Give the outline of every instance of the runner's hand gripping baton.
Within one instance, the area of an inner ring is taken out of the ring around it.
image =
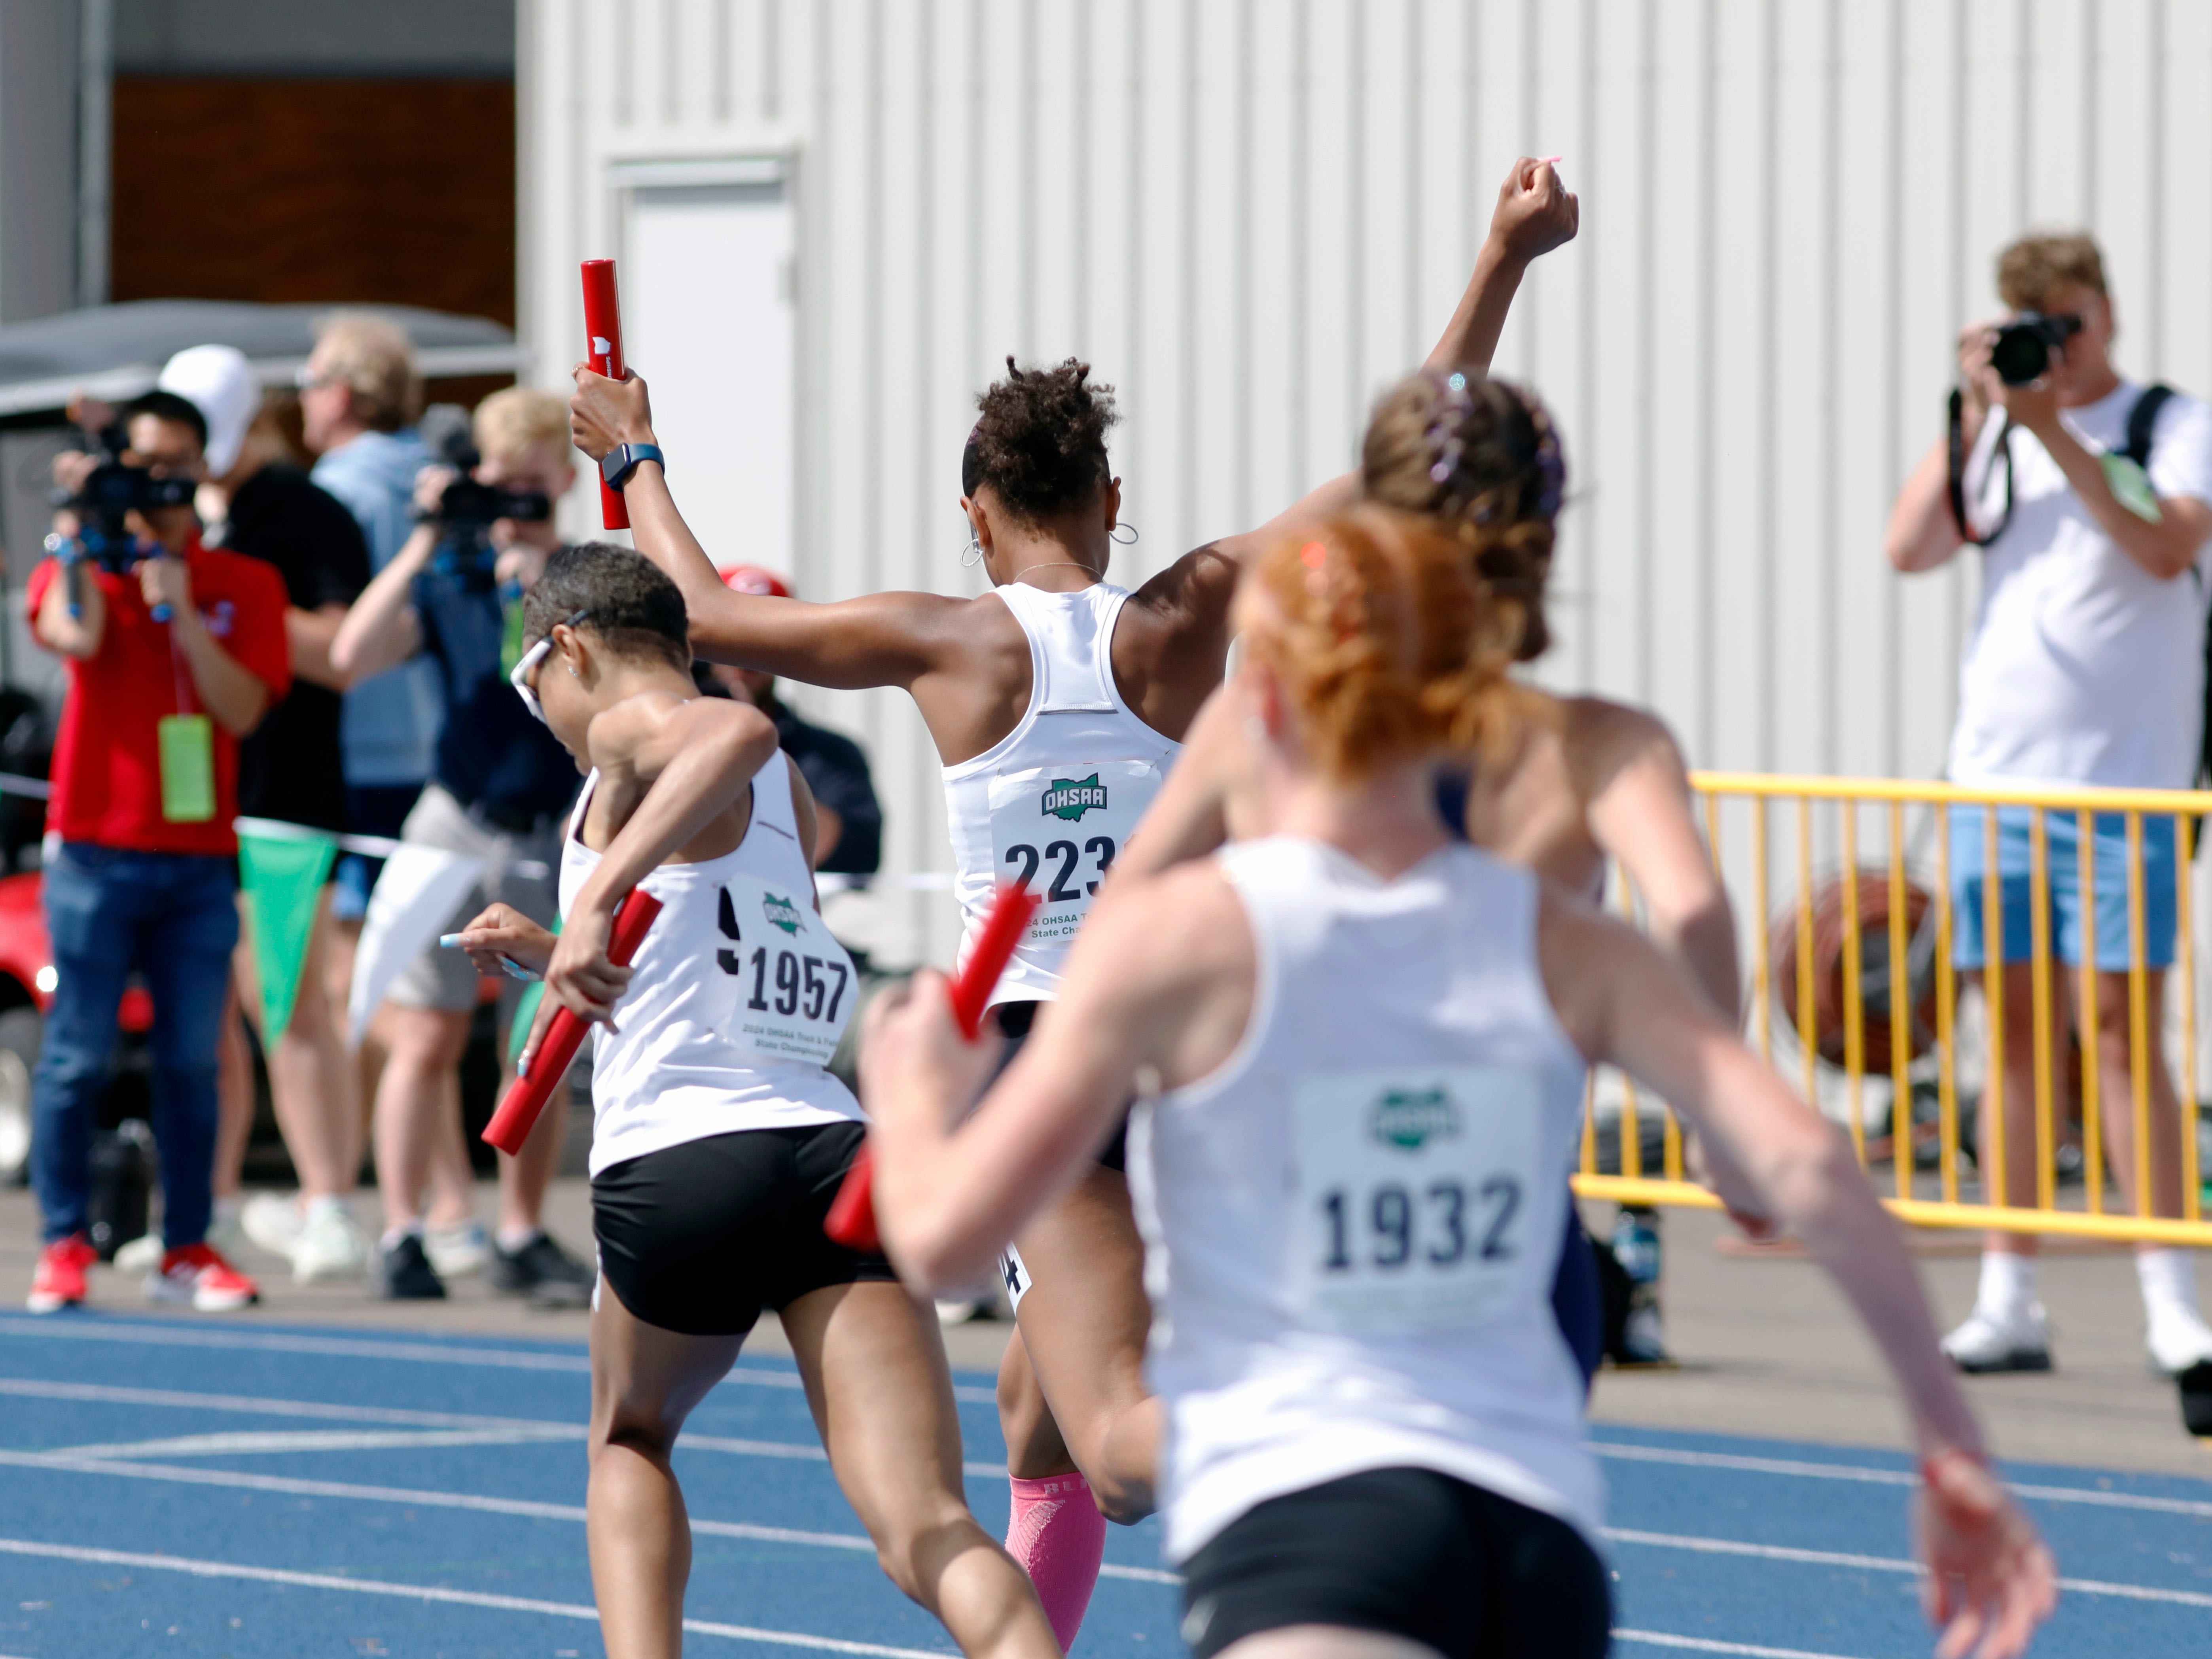
[[[969,1042],[978,1040],[989,998],[1042,899],[1036,892],[1008,884],[1000,887],[967,963],[949,988],[949,1000],[957,1023]],[[857,1250],[875,1251],[881,1248],[872,1200],[872,1159],[864,1140],[825,1218],[824,1232],[835,1242]]]
[[[509,1155],[517,1154],[576,1055],[586,1030],[586,1023],[564,1006],[557,1009],[526,1075],[517,1077],[483,1133],[483,1140]],[[629,966],[662,906],[660,902],[641,889],[633,889],[618,905],[611,927],[607,956],[615,965]]]
[[[615,262],[610,258],[581,261],[581,283],[586,326],[588,366],[595,372],[620,381],[625,374],[621,336]],[[602,477],[600,486],[604,528],[611,530],[629,528],[626,504],[620,492],[610,487]]]

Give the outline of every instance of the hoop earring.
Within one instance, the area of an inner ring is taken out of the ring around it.
[[[1126,538],[1110,531],[1108,538],[1118,545],[1127,546],[1135,544],[1139,538],[1139,533],[1134,526],[1127,523],[1117,524],[1116,530],[1126,529],[1128,532]]]
[[[976,536],[971,531],[971,537],[959,560],[962,568],[972,568],[981,563],[983,557],[983,550]]]

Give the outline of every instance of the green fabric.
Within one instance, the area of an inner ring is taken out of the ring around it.
[[[545,988],[542,979],[526,986],[520,997],[510,1030],[508,1060],[511,1065],[519,1061]],[[561,931],[561,919],[556,915],[551,930],[557,937]]]
[[[335,837],[313,833],[282,837],[246,834],[240,836],[240,861],[252,943],[262,999],[262,1041],[272,1046],[287,1028],[297,1000],[302,968],[313,932],[320,891],[329,875],[338,847]]]

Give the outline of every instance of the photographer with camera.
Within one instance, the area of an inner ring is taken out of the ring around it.
[[[1949,433],[1930,449],[1893,504],[1886,545],[1891,564],[1905,574],[1937,568],[1969,543],[1982,549],[1980,600],[1962,669],[1948,775],[1960,785],[2188,788],[2199,769],[2206,611],[2200,556],[2212,526],[2212,410],[2192,398],[2123,380],[2108,355],[2117,329],[2100,251],[2087,235],[2034,235],[2008,246],[1996,262],[1997,289],[2013,316],[1962,332]],[[2129,1013],[2130,922],[2124,815],[2106,813],[2094,825],[2096,1049],[2106,1156],[2130,1209],[2136,1208]],[[2033,998],[2030,809],[2000,809],[1997,836],[2003,963],[1990,963],[1984,941],[1987,824],[1980,808],[1950,812],[1954,960],[1960,968],[2001,975],[2004,1006],[2026,1011]],[[1989,1234],[1974,1311],[1943,1343],[1953,1361],[1966,1371],[2043,1370],[2051,1367],[2047,1319],[2036,1295],[2036,1237]],[[1982,1128],[1984,1202],[2031,1204],[2036,1194],[2035,1064],[2027,1018],[2014,1014],[1992,1043],[1989,1074],[2002,1078],[2005,1160],[1995,1170]],[[2193,1256],[2169,1247],[2140,1247],[2136,1259],[2153,1365],[2172,1374],[2212,1358],[2212,1333],[2197,1310]],[[2144,939],[2151,1008],[2161,1008],[2176,936],[2176,838],[2172,817],[2147,817],[2142,823]],[[2046,814],[2051,938],[2067,965],[2082,965],[2081,866],[2076,814]],[[2151,1090],[2150,1209],[2161,1217],[2182,1214],[2180,1113],[2160,1044],[2146,1056]],[[2062,1076],[2075,978],[2053,975],[2052,1076]]]
[[[522,598],[560,544],[550,507],[574,483],[566,404],[550,394],[516,387],[494,394],[477,409],[472,431],[482,459],[467,476],[446,467],[424,468],[416,484],[420,524],[350,611],[331,645],[332,663],[347,675],[369,675],[423,654],[441,670],[447,711],[431,781],[406,818],[400,839],[486,860],[486,876],[457,908],[453,926],[501,902],[543,926],[554,926],[562,818],[580,782],[571,757],[543,725],[532,720],[507,680],[520,653]],[[427,1231],[449,1235],[475,1224],[441,1181],[427,1216],[422,1202],[435,1160],[465,1157],[453,1086],[477,1000],[477,975],[465,955],[433,945],[402,971],[386,995],[386,1029],[391,1050],[375,1093],[374,1156],[388,1227],[376,1253],[378,1291],[391,1298],[441,1297],[446,1291],[426,1243]],[[542,1231],[542,1200],[558,1164],[566,1113],[547,1111],[518,1157],[500,1162],[501,1217],[489,1264],[493,1287],[548,1305],[580,1307],[588,1300],[592,1272]],[[513,1017],[520,987],[507,981],[501,998],[502,1037]]]
[[[218,1311],[258,1301],[257,1287],[206,1243],[217,1118],[216,1053],[232,952],[238,938],[234,829],[240,743],[290,684],[282,579],[264,562],[203,545],[192,501],[206,443],[206,420],[190,400],[157,390],[130,406],[126,451],[58,471],[74,489],[26,593],[38,641],[67,659],[68,686],[54,755],[42,896],[57,977],[33,1080],[33,1171],[46,1240],[27,1306],[41,1314],[84,1301],[94,1252],[88,1237],[90,1146],[95,1106],[107,1077],[125,981],[134,969],[143,976],[153,1001],[154,1129],[162,1170],[164,1256],[146,1283],[149,1298]]]

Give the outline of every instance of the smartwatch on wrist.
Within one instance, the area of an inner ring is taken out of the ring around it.
[[[665,470],[665,456],[659,447],[654,444],[623,443],[611,450],[599,463],[602,477],[609,488],[618,490],[623,488],[638,465],[647,460],[659,464]]]

